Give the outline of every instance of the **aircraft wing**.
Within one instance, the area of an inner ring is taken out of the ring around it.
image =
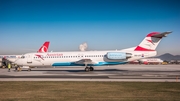
[[[90,59],[81,59],[81,60],[74,62],[77,64],[96,64]]]
[[[170,32],[164,32],[159,34],[155,34],[150,37],[153,37],[160,38],[165,37],[169,34],[173,32],[172,31]]]

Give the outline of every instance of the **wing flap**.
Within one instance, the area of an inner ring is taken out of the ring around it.
[[[77,64],[94,64],[91,59],[81,59],[81,60],[74,62]]]

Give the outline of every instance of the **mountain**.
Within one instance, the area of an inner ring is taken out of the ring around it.
[[[160,59],[169,61],[172,60],[180,60],[180,55],[173,55],[169,53],[165,53],[165,54],[158,56],[155,58],[160,58]]]

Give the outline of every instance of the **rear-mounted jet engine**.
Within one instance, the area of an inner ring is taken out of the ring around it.
[[[131,58],[132,54],[131,53],[119,52],[108,52],[107,54],[107,58],[111,60],[124,60],[130,58]]]

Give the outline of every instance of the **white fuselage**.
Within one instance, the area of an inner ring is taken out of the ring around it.
[[[24,55],[20,58],[15,60],[14,63],[15,63],[20,66],[32,67],[41,66],[86,66],[85,70],[87,71],[91,71],[95,70],[91,67],[93,66],[110,65],[116,65],[128,63],[128,62],[150,57],[156,56],[157,52],[155,50],[158,45],[163,37],[164,37],[173,32],[162,32],[164,33],[156,32],[152,32],[148,34],[138,46],[126,49],[119,50],[101,51],[87,51],[67,52],[57,52],[37,53],[28,53]],[[40,48],[43,49],[44,51],[44,48]],[[44,45],[47,46],[47,45],[48,44]]]
[[[143,58],[151,57],[156,55],[157,52],[155,51],[143,51],[125,50],[116,51],[112,50],[114,51],[86,51],[68,52],[56,52],[38,53],[30,53],[26,54],[20,58],[15,61],[16,64],[22,66],[59,66],[85,66],[86,63],[82,61],[87,59],[91,61],[92,62],[87,62],[87,65],[92,66],[110,65],[115,65],[127,63],[127,62],[137,60]],[[131,55],[131,57],[126,59],[108,59],[107,57],[107,53],[110,52],[119,52],[130,53]]]

